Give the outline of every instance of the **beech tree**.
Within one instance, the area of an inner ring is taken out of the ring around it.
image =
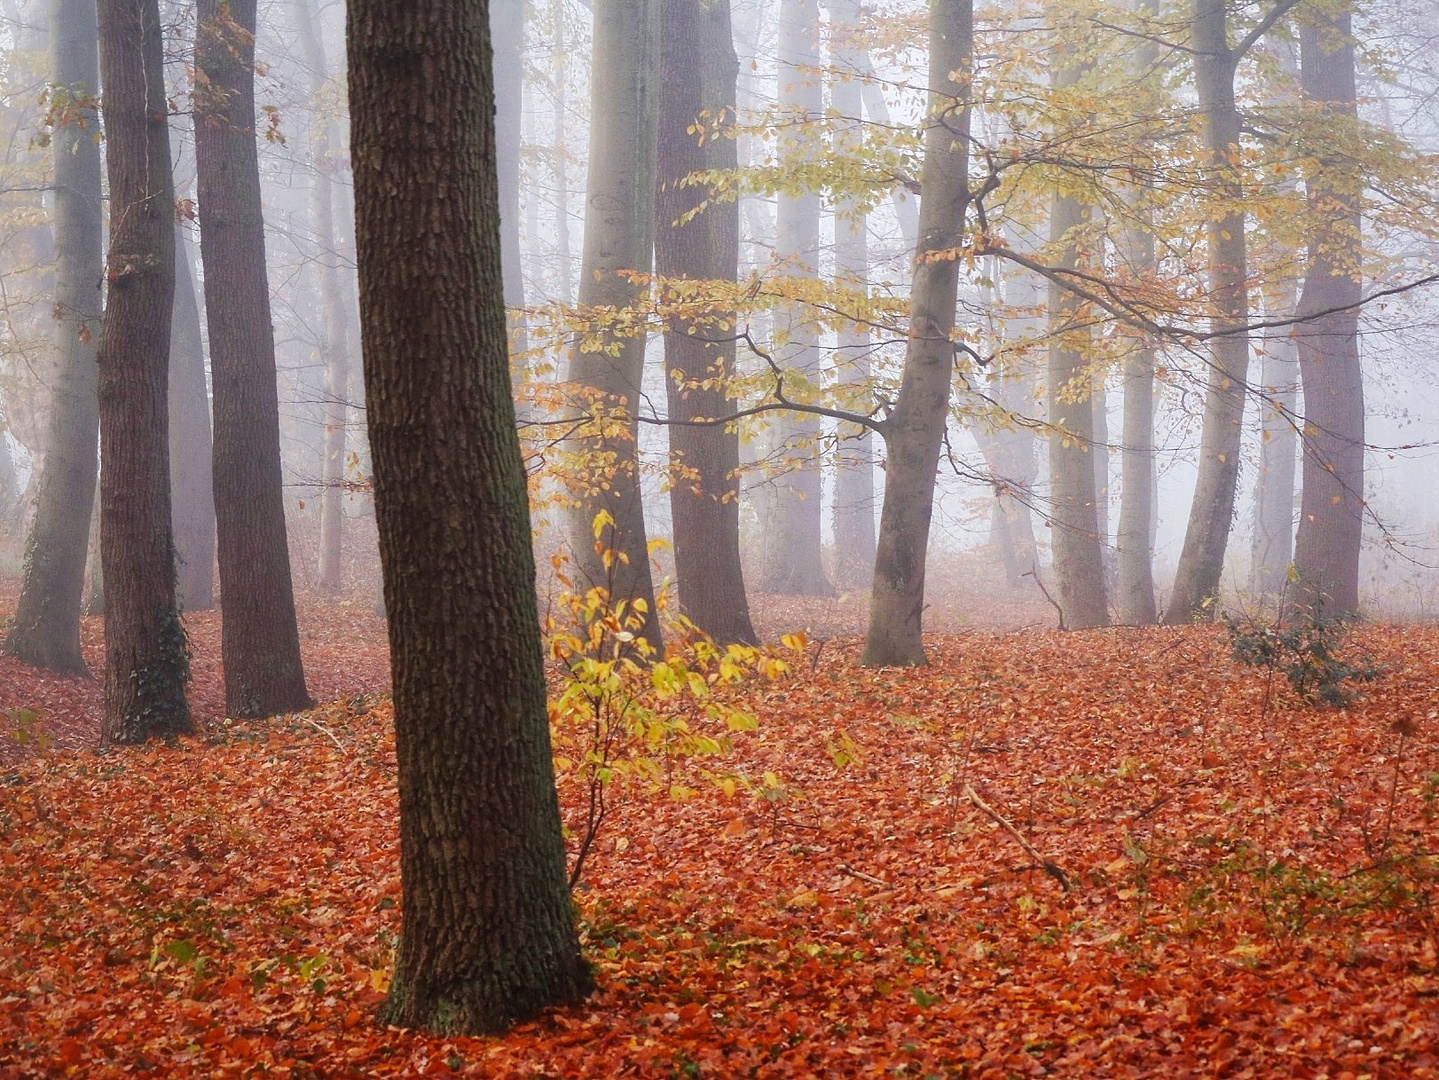
[[[216,537],[213,485],[211,421],[200,313],[192,265],[192,243],[183,227],[175,226],[176,264],[169,371],[170,467],[173,523],[177,561],[177,600],[186,612],[213,608]]]
[[[54,161],[56,277],[54,303],[55,364],[49,425],[34,518],[27,542],[23,582],[14,621],[4,645],[5,652],[30,664],[73,675],[89,674],[80,649],[80,623],[84,576],[97,473],[98,414],[96,348],[101,314],[102,242],[101,166],[97,134],[99,81],[95,0],[51,0],[49,11],[52,73],[50,137]]]
[[[214,395],[214,475],[222,613],[222,647],[227,715],[262,718],[309,704],[301,660],[284,517],[279,439],[279,414],[259,178],[254,93],[254,42],[257,0],[198,0],[196,12],[195,134],[201,242]]]
[[[402,930],[397,969],[380,1016],[385,1022],[449,1033],[496,1033],[550,1005],[582,998],[591,986],[572,920],[550,746],[525,474],[515,427],[503,295],[487,5],[478,0],[351,0],[347,31],[365,380],[393,673],[401,823]]]
[[[193,730],[185,694],[189,655],[175,597],[168,454],[168,358],[174,282],[174,207],[160,21],[156,0],[98,0],[100,63],[110,199],[110,239],[106,272],[108,290],[98,349],[101,455],[101,542],[105,592],[105,708],[101,740],[124,744]]]

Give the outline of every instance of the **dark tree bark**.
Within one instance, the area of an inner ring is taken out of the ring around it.
[[[709,126],[734,113],[736,64],[727,0],[660,0],[660,81],[669,88],[660,103],[656,205],[656,269],[662,279],[736,280],[738,260],[738,204],[716,202],[681,225],[680,220],[697,209],[707,193],[703,186],[680,183],[697,170],[736,168],[736,145],[732,138],[708,132],[702,143],[689,129],[698,123]],[[738,431],[731,426],[691,426],[681,423],[669,428],[671,463],[676,472],[670,494],[677,586],[684,613],[702,630],[721,643],[759,641],[750,620],[739,550]],[[695,318],[673,317],[664,337],[669,416],[679,421],[713,418],[733,413],[736,405],[727,386],[735,364],[734,313],[705,310]]]
[[[949,413],[955,351],[951,337],[955,320],[960,246],[969,202],[968,169],[970,119],[970,79],[973,38],[972,0],[931,0],[929,38],[929,99],[924,148],[919,228],[920,238],[911,290],[910,332],[897,402],[883,429],[886,447],[886,477],[863,663],[870,666],[925,664],[921,635],[926,562],[938,464]]]
[[[184,611],[207,610],[214,606],[216,531],[213,486],[211,421],[200,313],[192,271],[190,240],[181,228],[176,227],[176,272],[169,368],[170,469],[173,523],[177,561],[177,599]]]
[[[515,427],[503,302],[487,7],[477,0],[349,0],[349,75],[365,376],[393,670],[401,817],[402,929],[398,967],[381,1020],[443,1033],[496,1033],[548,1006],[580,999],[592,988],[572,922],[550,749],[525,476]]]
[[[654,194],[658,105],[658,0],[595,0],[591,134],[579,300],[582,308],[619,313],[634,306],[644,289],[634,276],[647,274],[653,266]],[[638,460],[638,410],[645,351],[644,331],[620,335],[605,329],[587,341],[577,340],[570,356],[568,380],[575,388],[577,406],[587,413],[597,405],[606,419],[572,444],[579,461],[569,530],[578,576],[584,587],[606,587],[613,603],[642,601],[647,607],[640,635],[658,650],[663,644],[655,602]],[[596,542],[592,523],[602,511],[615,523]],[[615,554],[606,560],[600,547]]]
[[[256,0],[197,0],[195,131],[201,243],[214,398],[214,481],[222,613],[222,648],[227,716],[262,717],[304,707],[309,701],[302,668],[284,518],[276,377],[256,144],[253,65]]]
[[[174,282],[174,206],[160,24],[156,0],[99,0],[100,58],[110,200],[109,286],[98,351],[101,452],[101,537],[105,595],[106,671],[102,742],[130,743],[194,730],[185,696],[189,657],[175,597],[168,458],[168,357]]]
[[[1352,618],[1359,614],[1358,580],[1364,509],[1364,395],[1358,343],[1358,316],[1362,295],[1360,230],[1363,181],[1358,163],[1317,151],[1318,166],[1306,179],[1309,206],[1322,223],[1310,242],[1308,269],[1299,303],[1298,352],[1304,399],[1302,491],[1294,560],[1301,604],[1331,617]],[[1307,101],[1339,126],[1353,126],[1357,114],[1354,47],[1348,10],[1326,16],[1313,13],[1301,27],[1302,85]]]
[[[80,649],[81,599],[97,472],[98,416],[96,342],[101,313],[102,240],[100,156],[96,136],[98,82],[96,0],[50,0],[50,31],[55,123],[52,135],[55,176],[54,242],[56,251],[55,314],[56,363],[45,455],[38,490],[36,512],[27,543],[22,589],[14,622],[3,648],[26,663],[66,674],[89,674]]]

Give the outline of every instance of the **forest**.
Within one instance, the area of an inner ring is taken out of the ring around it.
[[[1429,354],[1439,317],[1439,3],[1383,0],[244,0],[0,0],[0,1076],[1239,1076],[1439,1077],[1439,629],[1439,387]]]

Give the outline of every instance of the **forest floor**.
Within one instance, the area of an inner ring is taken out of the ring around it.
[[[439,1038],[375,1025],[399,926],[395,764],[382,623],[361,603],[304,606],[305,657],[316,710],[262,724],[222,722],[216,617],[187,617],[196,652],[192,700],[204,734],[172,746],[96,751],[98,684],[48,678],[1,660],[0,909],[0,1076],[967,1076],[1439,1077],[1439,628],[1363,625],[1349,635],[1348,652],[1384,669],[1344,710],[1304,703],[1278,674],[1233,663],[1224,629],[966,630],[953,625],[931,638],[928,669],[863,670],[850,612],[760,601],[761,623],[773,631],[808,625],[810,640],[785,677],[746,683],[735,693],[759,722],[717,767],[754,780],[731,795],[677,765],[696,793],[684,799],[621,786],[576,895],[582,941],[599,983],[595,996],[495,1039]],[[1047,608],[1026,596],[996,603],[993,622],[1042,623]],[[572,778],[560,790],[568,825],[578,830],[584,791]],[[98,669],[99,626],[87,621],[86,644]]]

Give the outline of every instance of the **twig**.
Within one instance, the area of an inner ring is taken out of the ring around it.
[[[319,732],[328,737],[341,752],[346,753],[345,748],[338,738],[328,729],[314,720],[307,717],[305,722]]]
[[[837,868],[840,872],[857,879],[870,884],[887,889],[891,887],[888,882],[873,876],[854,869],[847,864],[841,863]]]
[[[1063,608],[1054,600],[1046,588],[1039,573],[1037,565],[1033,565],[1031,570],[1023,576],[1032,576],[1045,599],[1054,607],[1058,615],[1058,629],[1062,631],[1066,630]]]
[[[1013,824],[982,800],[970,785],[966,785],[963,792],[973,805],[983,812],[1008,832],[1028,855],[1047,873],[1058,881],[1066,892],[1073,890],[1071,883],[1065,872],[1054,862],[1041,855]]]

